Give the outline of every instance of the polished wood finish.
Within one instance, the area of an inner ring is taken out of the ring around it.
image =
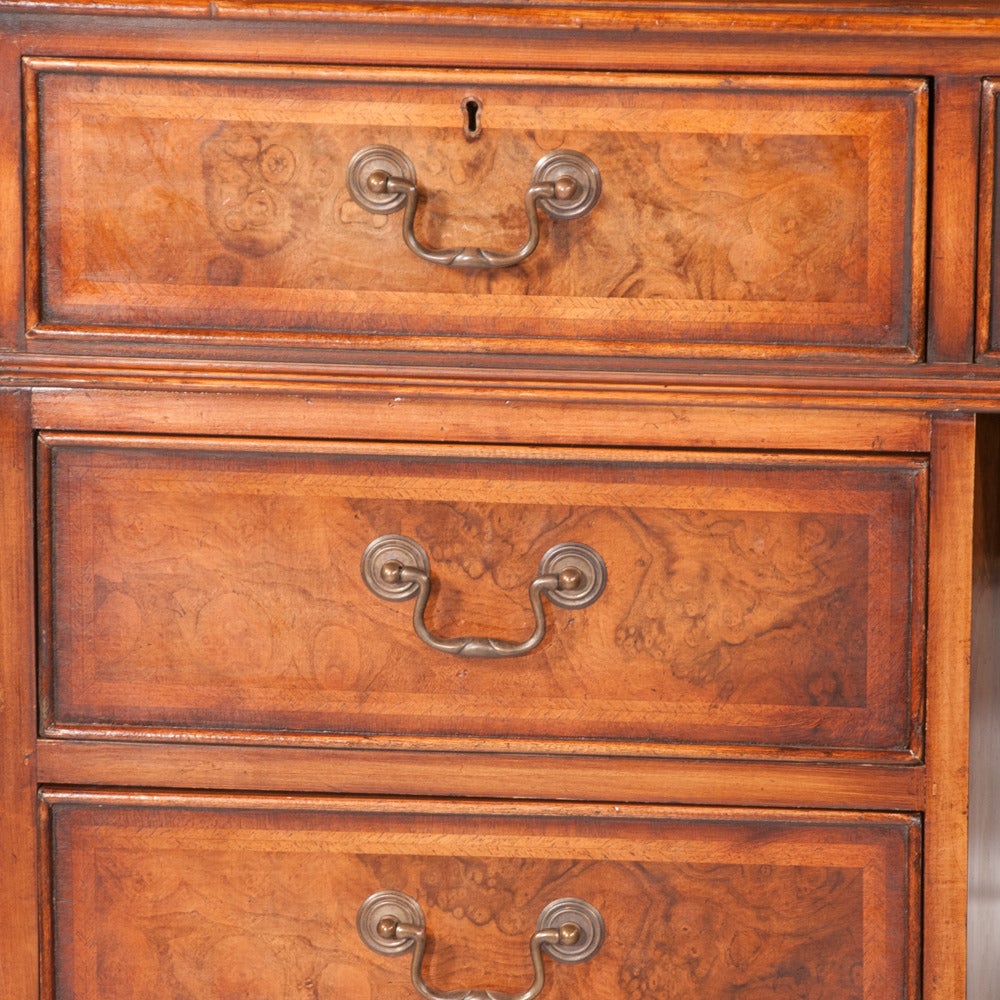
[[[981,115],[982,145],[980,184],[979,292],[977,320],[977,353],[979,361],[995,361],[1000,354],[1000,325],[996,312],[1000,282],[1000,271],[993,257],[994,247],[1000,246],[997,236],[1000,225],[1000,212],[996,201],[1000,187],[997,183],[997,174],[1000,164],[996,146],[998,139],[997,121],[998,103],[998,88],[996,79],[984,81]]]
[[[928,359],[934,361],[959,362],[967,360],[972,353],[975,325],[975,270],[977,191],[979,167],[978,140],[980,82],[976,79],[940,77],[935,80],[932,197],[932,213],[935,218],[950,218],[951,226],[934,228],[930,245],[931,295],[929,303],[929,324]]]
[[[23,669],[33,658],[32,625],[34,618],[31,596],[33,588],[33,500],[30,487],[31,469],[29,399],[27,392],[7,393],[0,398],[0,554],[7,571],[0,574],[0,711],[0,900],[0,954],[0,986],[8,997],[31,997],[37,994],[38,912],[39,861],[36,825],[31,817],[37,808],[35,738],[37,730],[35,692],[30,672]]]
[[[428,980],[446,989],[523,990],[530,979],[526,941],[549,894],[597,896],[609,928],[602,952],[577,967],[550,962],[543,998],[987,1000],[995,993],[1000,859],[997,652],[1000,477],[997,150],[1000,14],[993,0],[717,0],[397,2],[282,0],[0,0],[0,996],[33,1000],[413,997],[407,958],[379,958],[356,936],[356,908],[376,888],[406,888],[429,912]],[[524,235],[523,184],[542,151],[575,146],[600,161],[606,190],[591,216],[544,224],[539,250],[510,273],[462,274],[422,264],[403,247],[398,217],[371,217],[349,202],[342,175],[353,148],[376,140],[407,148],[426,194],[416,224],[426,242],[512,247]],[[436,587],[427,617],[435,632],[522,636],[531,626],[525,592],[543,550],[567,531],[603,551],[608,589],[587,609],[549,608],[541,649],[502,665],[434,654],[413,636],[410,605],[381,602],[360,581],[363,546],[386,531],[409,533],[429,548]],[[471,88],[482,101],[483,137],[465,139],[460,104]],[[262,193],[284,225],[230,214]]]
[[[555,998],[619,995],[654,1000],[668,988],[686,995],[809,996],[841,1000],[876,1000],[911,985],[910,941],[916,933],[913,880],[920,824],[907,815],[644,810],[515,809],[486,806],[465,809],[420,802],[387,810],[384,803],[147,796],[56,794],[45,798],[51,812],[56,991],[83,1000],[150,996],[164,988],[219,997],[250,988],[266,996],[350,994],[357,997],[406,996],[409,956],[371,956],[355,930],[356,911],[370,894],[391,887],[419,901],[434,944],[422,969],[428,982],[441,991],[485,986],[513,996],[530,981],[526,941],[544,904],[574,896],[594,904],[612,929],[596,958],[577,966],[550,966],[544,995]]]
[[[926,200],[926,86],[922,81],[755,78],[389,72],[189,64],[32,61],[26,81],[29,113],[39,128],[28,154],[38,179],[37,339],[70,328],[111,328],[144,340],[177,327],[225,340],[223,328],[260,331],[263,339],[334,345],[398,347],[402,331],[415,349],[450,349],[448,334],[470,350],[726,355],[766,349],[785,355],[870,351],[909,361],[923,354],[924,205]],[[423,197],[416,224],[419,239],[432,247],[467,246],[512,250],[524,241],[523,195],[536,160],[562,146],[587,154],[600,169],[603,193],[585,219],[543,222],[541,247],[522,265],[491,272],[428,267],[403,245],[398,215],[372,214],[353,201],[345,185],[352,154],[375,144],[390,144],[412,158]],[[477,139],[467,139],[463,103],[472,94],[479,106]],[[140,186],[121,188],[121,176],[142,178]]]
[[[927,769],[924,875],[929,884],[939,885],[941,891],[925,898],[925,995],[969,997],[964,957],[965,941],[945,929],[964,921],[966,907],[969,755],[968,726],[970,707],[969,629],[972,607],[973,510],[975,482],[975,428],[972,416],[940,419],[934,429],[936,464],[932,480],[929,512],[932,538],[929,552]]]
[[[40,456],[43,495],[51,518],[51,727],[86,724],[335,733],[492,736],[717,744],[727,741],[908,757],[920,753],[922,633],[923,552],[926,470],[922,462],[801,456],[554,452],[521,449],[319,448],[296,443],[107,439],[45,435]],[[534,627],[526,592],[544,553],[561,542],[583,542],[603,555],[610,583],[595,605],[570,612],[548,606],[548,636],[533,655],[502,662],[458,661],[427,648],[413,632],[412,602],[388,603],[370,592],[358,571],[367,544],[389,533],[414,538],[429,552],[434,591],[426,622],[436,634],[524,638]]]
[[[711,748],[632,744],[636,757],[625,764],[616,744],[563,744],[555,754],[551,743],[516,740],[438,740],[431,750],[413,751],[411,738],[379,738],[377,750],[368,748],[375,741],[329,736],[303,747],[302,740],[275,741],[273,737],[243,731],[202,733],[185,731],[183,742],[166,743],[155,733],[118,727],[98,731],[91,727],[84,732],[61,731],[59,739],[40,740],[36,761],[40,782],[83,786],[166,787],[214,788],[237,791],[315,792],[360,795],[376,787],[386,794],[515,798],[590,800],[596,798],[618,802],[690,804],[737,801],[746,806],[803,808],[921,810],[925,802],[925,772],[922,767],[850,762],[831,752],[835,767],[826,762],[776,760],[778,753],[756,745],[728,748],[725,756],[710,757]]]

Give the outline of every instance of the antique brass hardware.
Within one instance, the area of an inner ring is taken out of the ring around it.
[[[378,596],[388,600],[401,601],[416,597],[413,615],[414,630],[421,640],[436,650],[461,656],[480,658],[497,658],[523,655],[537,647],[545,635],[546,625],[542,596],[561,608],[583,608],[596,601],[603,591],[606,581],[606,567],[600,555],[587,545],[572,542],[557,544],[542,556],[537,577],[529,586],[529,599],[535,618],[535,629],[530,637],[521,642],[485,637],[442,638],[431,634],[423,620],[431,589],[430,563],[426,551],[415,541],[403,535],[385,535],[376,539],[367,546],[362,558],[362,577],[369,588]]]
[[[413,948],[411,963],[411,983],[424,1000],[534,1000],[544,987],[545,978],[542,951],[561,963],[577,963],[586,960],[598,951],[603,941],[605,930],[602,915],[591,903],[575,898],[563,898],[552,901],[542,909],[529,945],[535,979],[527,990],[518,994],[506,994],[483,989],[439,993],[430,988],[423,978],[422,963],[427,943],[425,919],[419,904],[407,894],[392,889],[373,893],[360,907],[357,918],[357,928],[360,936],[369,948],[383,955],[399,955]]]
[[[397,148],[386,145],[373,145],[358,150],[349,162],[347,182],[353,199],[370,213],[389,214],[404,208],[402,228],[405,244],[422,260],[450,267],[474,269],[506,268],[521,263],[535,251],[541,238],[537,211],[539,207],[555,219],[574,219],[586,215],[597,202],[601,191],[601,177],[597,166],[584,154],[569,150],[558,150],[546,155],[536,164],[524,199],[529,229],[528,238],[521,248],[510,253],[477,247],[433,249],[422,244],[413,231],[419,195],[414,165],[408,156]]]

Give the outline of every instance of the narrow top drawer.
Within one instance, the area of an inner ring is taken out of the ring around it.
[[[203,336],[205,343],[271,345],[598,356],[919,359],[923,353],[927,92],[924,80],[394,70],[32,59],[25,66],[30,165],[29,246],[33,338],[126,336],[152,344]],[[372,193],[371,166],[404,181],[404,164],[380,155],[387,147],[404,155],[416,191],[413,211],[374,211],[393,195]],[[575,193],[531,200],[533,183],[555,184],[568,176]],[[531,220],[538,220],[537,246],[517,265],[492,266],[531,244]],[[570,209],[589,185],[594,204],[577,218]],[[425,260],[408,243],[434,256],[459,255],[451,265]]]

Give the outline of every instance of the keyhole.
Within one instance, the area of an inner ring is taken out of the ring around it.
[[[462,101],[463,119],[463,130],[465,137],[469,140],[475,140],[480,136],[482,129],[482,105],[480,99],[473,97],[467,97]]]

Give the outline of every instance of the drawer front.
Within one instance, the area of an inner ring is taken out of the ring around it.
[[[607,355],[808,356],[824,353],[913,361],[923,352],[927,86],[917,80],[400,71],[32,59],[27,64],[30,176],[37,180],[28,228],[38,314],[28,319],[36,336],[113,334],[191,342],[191,329],[224,344],[227,330],[254,333],[253,342],[340,347]],[[581,152],[598,168],[602,182],[597,204],[581,218],[551,218],[541,209],[539,246],[521,265],[485,270],[426,263],[404,245],[402,214],[373,214],[349,194],[347,176],[355,153],[382,144],[403,151],[412,163],[421,200],[411,228],[425,249],[474,247],[509,253],[527,242],[525,198],[536,162],[557,151]]]
[[[528,942],[541,913],[553,900],[578,899],[597,909],[606,933],[595,954],[569,965],[543,956],[545,1000],[585,997],[696,1000],[737,996],[751,1000],[915,1000],[919,917],[916,869],[920,824],[911,816],[663,810],[587,810],[448,806],[420,803],[311,801],[115,795],[92,796],[63,793],[50,796],[56,1000],[144,1000],[157,996],[286,1000],[297,997],[405,1000],[418,996],[410,982],[411,952],[382,955],[362,941],[355,920],[367,898],[390,889],[418,903],[430,942],[419,971],[429,988],[454,998],[521,994],[533,981]]]
[[[1000,107],[1000,79],[984,79],[982,95],[982,149],[980,169],[980,205],[979,260],[978,264],[979,296],[977,318],[977,361],[995,364],[1000,358],[1000,154],[1000,131],[997,127],[998,111]]]
[[[910,755],[920,752],[926,469],[922,460],[653,452],[397,446],[46,434],[41,445],[44,599],[43,697],[50,727],[139,727],[325,735],[553,739],[564,750],[574,741],[613,740],[624,751],[642,744],[666,753],[685,744],[760,744],[805,752]],[[542,599],[544,634],[534,651],[503,659],[468,658],[433,649],[414,631],[415,600],[385,601],[362,578],[363,556],[371,541],[396,534],[418,542],[428,555],[432,594],[421,621],[433,639],[470,635],[523,643],[536,627],[528,590],[548,549],[566,543],[589,546],[604,558],[607,586],[591,606],[564,608]]]

